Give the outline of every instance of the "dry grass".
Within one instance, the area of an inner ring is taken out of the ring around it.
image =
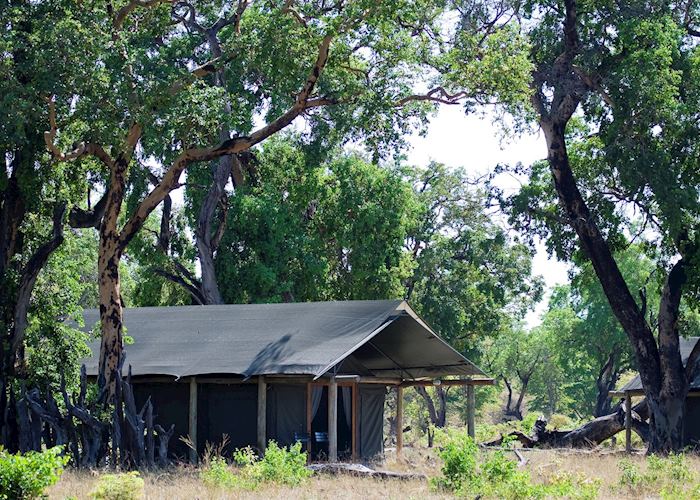
[[[203,485],[197,474],[183,469],[173,473],[155,474],[145,474],[145,498],[150,499],[185,500],[254,499],[278,499],[282,500],[305,499],[311,500],[331,498],[348,499],[416,499],[447,498],[432,491],[426,481],[384,481],[366,478],[357,478],[346,476],[331,477],[327,476],[312,477],[308,482],[298,488],[270,486],[263,487],[253,492],[233,492],[208,488]],[[81,472],[67,471],[60,482],[49,491],[49,499],[62,499],[69,498],[88,499],[97,482],[97,474]]]
[[[181,468],[170,472],[144,475],[146,499],[176,500],[240,498],[245,499],[323,499],[327,498],[350,499],[417,499],[448,498],[443,494],[431,490],[426,480],[380,480],[342,476],[323,476],[313,477],[301,487],[265,486],[254,492],[223,491],[205,487],[194,469]],[[608,499],[655,498],[653,485],[641,486],[633,492],[620,485],[621,472],[619,468],[620,460],[628,456],[620,452],[600,452],[531,450],[522,452],[527,460],[525,468],[529,470],[534,480],[543,482],[556,473],[565,472],[601,482],[600,498]],[[440,465],[432,451],[424,448],[406,448],[401,459],[397,460],[390,450],[386,462],[376,466],[380,469],[419,473],[431,476],[439,474]],[[60,482],[49,491],[49,499],[63,499],[69,498],[88,499],[98,480],[98,473],[67,471]],[[696,475],[696,481],[700,479],[700,458],[688,455],[687,462]],[[646,460],[642,454],[630,456],[642,472],[646,469]]]

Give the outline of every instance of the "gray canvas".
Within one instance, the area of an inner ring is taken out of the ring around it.
[[[386,387],[368,384],[360,384],[359,387],[358,423],[359,427],[359,452],[361,457],[366,460],[370,460],[383,453],[383,433],[384,407],[386,392]]]
[[[125,370],[131,365],[133,375],[167,375],[175,377],[222,374],[244,376],[284,374],[320,376],[352,356],[356,374],[399,377],[406,379],[430,376],[463,375],[484,375],[481,371],[437,336],[404,302],[396,300],[377,301],[313,302],[304,303],[129,308],[124,311],[124,323],[134,343],[126,346]],[[88,375],[96,376],[99,340],[91,344],[92,356],[85,360]],[[90,330],[99,319],[98,310],[88,310],[84,312],[86,330]]]

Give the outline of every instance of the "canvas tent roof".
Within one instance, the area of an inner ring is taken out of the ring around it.
[[[352,366],[374,376],[395,376],[405,379],[455,375],[483,377],[484,373],[441,339],[412,310],[406,302],[397,300],[375,301],[312,302],[302,303],[129,308],[124,311],[126,334],[134,339],[134,343],[126,346],[125,370],[130,364],[133,375],[167,375],[177,377],[220,374],[230,374],[243,376],[285,374],[320,376],[336,366]],[[85,361],[88,375],[97,375],[98,340],[90,345],[93,355]],[[85,330],[91,329],[99,320],[98,310],[85,310]]]
[[[620,388],[610,392],[614,395],[621,395],[627,392],[642,393],[643,389],[639,374]],[[689,356],[700,337],[694,337],[682,338],[679,339],[682,360],[684,367],[687,362]],[[693,390],[700,389],[700,374],[690,383],[690,389]]]

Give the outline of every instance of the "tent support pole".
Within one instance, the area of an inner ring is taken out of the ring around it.
[[[258,388],[257,411],[257,446],[261,453],[264,454],[266,449],[266,400],[267,386],[264,376],[260,375],[258,378]]]
[[[190,463],[196,464],[198,460],[198,454],[197,427],[198,387],[197,382],[195,377],[191,377],[189,384],[189,419],[188,423],[189,429],[189,436],[191,443],[191,447],[189,451],[189,455]]]
[[[631,453],[632,449],[631,443],[632,421],[632,406],[631,395],[629,392],[625,392],[625,444],[627,453]]]
[[[328,458],[331,463],[337,462],[338,459],[337,454],[337,406],[338,400],[337,396],[338,388],[336,380],[333,375],[330,379],[328,390],[328,431],[329,447]]]
[[[352,444],[352,460],[357,461],[358,459],[357,446],[358,431],[357,418],[358,383],[353,383],[351,390],[352,397],[351,420],[352,430],[351,428]]]
[[[468,434],[471,438],[475,438],[475,398],[474,385],[470,384],[466,386],[467,388],[467,420]]]
[[[396,418],[396,454],[398,459],[401,456],[403,444],[403,407],[404,403],[403,392],[403,386],[397,386]]]

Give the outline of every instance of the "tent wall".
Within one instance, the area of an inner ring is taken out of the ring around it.
[[[696,397],[688,397],[686,400],[686,414],[684,426],[684,444],[691,446],[697,446],[700,442],[700,398]]]
[[[169,455],[179,459],[185,459],[188,455],[189,448],[180,438],[188,435],[188,429],[189,384],[169,382],[165,383],[133,383],[135,402],[139,411],[145,403],[150,395],[154,408],[154,419],[156,423],[167,429],[174,423],[175,431],[169,443]]]
[[[279,445],[288,446],[294,443],[294,433],[306,433],[306,384],[269,384],[267,395],[267,440],[274,439]]]
[[[200,454],[204,451],[207,443],[215,445],[221,444],[224,434],[229,438],[224,453],[231,453],[234,449],[249,446],[256,446],[257,436],[257,384],[226,384],[198,383],[198,423],[197,427],[198,441],[198,450]]]
[[[367,384],[360,384],[359,388],[357,424],[359,426],[358,433],[359,438],[358,443],[358,451],[362,459],[369,460],[383,453],[383,432],[384,410],[386,391],[386,387],[381,385]]]

